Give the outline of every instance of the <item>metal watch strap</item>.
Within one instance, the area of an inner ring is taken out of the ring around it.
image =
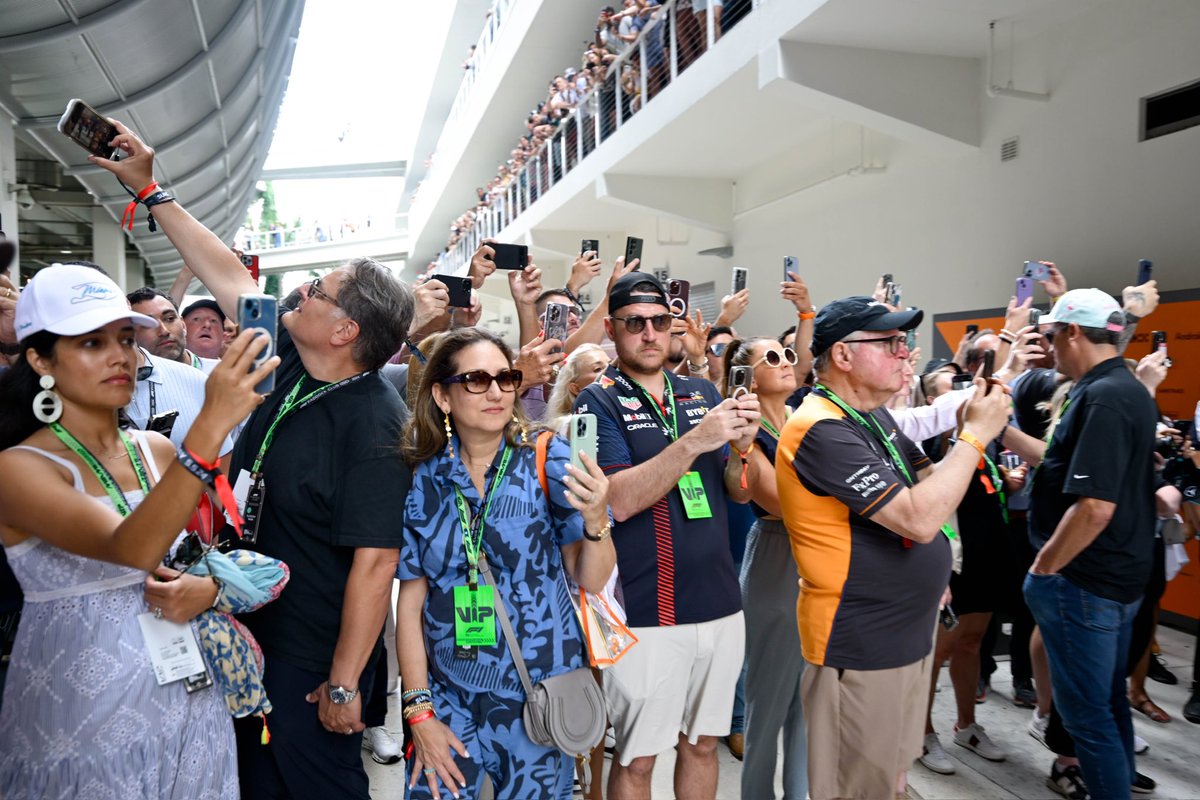
[[[499,618],[504,635],[527,696],[532,696],[533,686],[526,666],[500,594],[491,577],[490,566],[485,555],[480,553],[478,561],[478,568],[484,584],[494,588],[493,595],[496,613]]]

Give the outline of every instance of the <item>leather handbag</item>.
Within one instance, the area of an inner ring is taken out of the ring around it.
[[[590,670],[583,668],[545,679],[533,685],[499,591],[494,591],[495,609],[526,694],[523,719],[528,736],[534,743],[555,748],[575,758],[586,757],[601,740],[607,724],[606,710],[603,695]],[[480,554],[479,571],[485,584],[495,587],[486,557]]]

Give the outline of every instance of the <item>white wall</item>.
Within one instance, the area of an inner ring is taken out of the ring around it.
[[[1200,2],[1155,2],[1155,14],[1142,13],[1147,4],[1118,2],[1077,18],[1016,52],[1016,60],[1044,60],[1049,65],[1043,79],[1053,95],[1048,104],[1001,98],[984,100],[983,143],[977,152],[951,158],[875,134],[867,139],[876,161],[887,163],[886,174],[838,178],[739,218],[734,228],[735,262],[752,266],[752,292],[774,291],[783,254],[797,255],[818,304],[851,293],[868,293],[879,272],[893,272],[905,288],[905,301],[934,313],[1004,305],[1024,259],[1050,259],[1062,266],[1073,286],[1093,285],[1115,293],[1134,279],[1137,258],[1151,258],[1162,290],[1200,286],[1200,127],[1146,142],[1138,142],[1139,98],[1200,78]],[[756,187],[794,176],[797,186],[811,181],[815,171],[799,157],[794,165],[770,164],[739,181],[738,197],[753,197]],[[756,303],[755,332],[770,332],[790,324],[790,309]],[[1001,140],[1020,136],[1020,157],[1005,164],[998,159]],[[858,159],[845,154],[826,160],[826,175]],[[922,339],[930,342],[927,322]]]

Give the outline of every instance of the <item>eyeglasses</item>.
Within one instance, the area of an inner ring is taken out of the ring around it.
[[[316,278],[306,284],[308,288],[308,296],[323,299],[336,307],[340,307],[337,299],[321,289],[320,284],[321,278]]]
[[[707,349],[709,353],[718,358],[723,357],[729,343],[725,342],[711,344]]]
[[[755,368],[759,365],[765,362],[768,366],[773,368],[778,367],[783,363],[793,366],[797,363],[798,359],[797,353],[791,347],[786,347],[781,351],[773,350],[769,350],[757,361],[751,367]]]
[[[662,314],[651,317],[636,316],[618,317],[613,316],[608,319],[624,323],[628,332],[634,334],[639,334],[643,332],[648,321],[656,332],[667,332],[671,327],[674,317],[669,314]]]
[[[502,392],[513,392],[520,387],[523,376],[521,370],[511,369],[505,369],[494,375],[483,370],[473,370],[450,377],[442,381],[443,385],[461,383],[467,392],[475,394],[482,394],[487,392],[494,381]]]
[[[844,344],[866,343],[879,344],[887,344],[890,355],[895,356],[899,354],[902,347],[907,354],[906,339],[906,335],[896,335],[896,336],[866,339],[842,340]]]

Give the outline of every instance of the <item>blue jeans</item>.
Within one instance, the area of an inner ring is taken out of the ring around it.
[[[1131,797],[1130,786],[1135,772],[1132,721],[1126,693],[1125,675],[1133,620],[1141,601],[1122,603],[1087,592],[1061,576],[1027,574],[1024,584],[1024,595],[1043,637],[1053,676],[1053,701],[1075,743],[1082,772],[1092,797],[1118,800]]]

